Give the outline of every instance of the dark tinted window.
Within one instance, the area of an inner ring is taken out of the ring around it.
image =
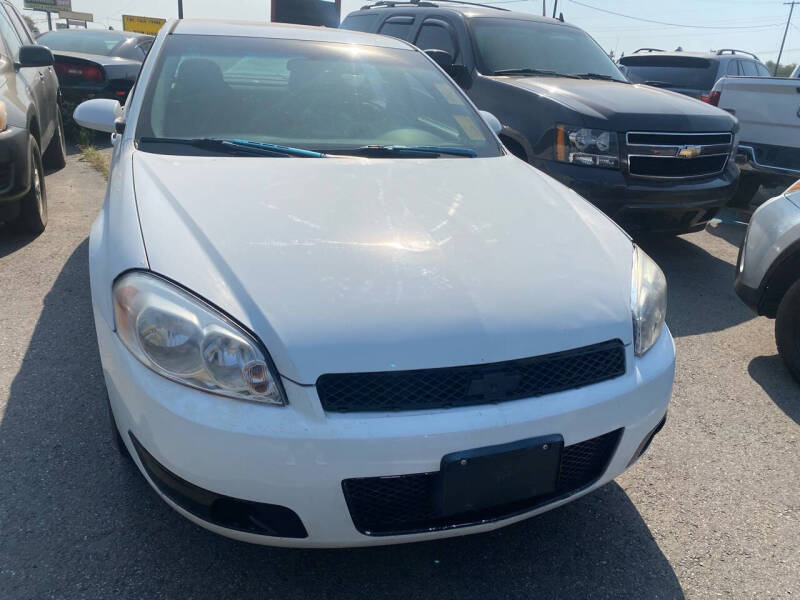
[[[426,22],[422,26],[416,40],[415,45],[419,48],[423,50],[437,49],[447,51],[455,58],[457,54],[456,47],[450,32],[444,27],[440,25]]]
[[[570,26],[517,19],[475,18],[471,22],[481,72],[487,75],[501,70],[527,68],[567,74],[593,73],[608,76],[620,81],[626,80],[614,63],[597,43],[584,31]]]
[[[414,18],[412,17],[399,16],[387,19],[381,27],[378,33],[405,40],[409,40],[412,30],[414,22]]]
[[[125,42],[126,37],[112,32],[68,30],[69,31],[54,31],[45,33],[38,38],[39,43],[53,50],[58,50],[108,56],[112,55],[115,48]]]
[[[341,29],[367,32],[371,32],[381,15],[377,14],[354,13],[347,16],[340,26]]]
[[[650,81],[666,84],[672,87],[705,90],[712,88],[717,79],[718,61],[698,57],[684,56],[643,55],[623,57],[619,62],[627,67],[626,72],[629,79],[635,83],[642,83]]]
[[[746,76],[758,76],[758,72],[756,68],[756,63],[749,60],[745,60],[740,62],[743,69],[743,74]]]
[[[726,74],[732,76],[736,76],[740,75],[739,62],[738,60],[734,60],[729,62]]]
[[[769,77],[771,75],[769,71],[766,66],[761,63],[756,63],[756,68],[759,76]]]

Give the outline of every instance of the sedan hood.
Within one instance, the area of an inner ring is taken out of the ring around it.
[[[151,270],[177,281],[238,319],[262,339],[282,375],[299,383],[313,384],[321,374],[468,365],[534,356],[615,339],[632,342],[630,299],[632,244],[607,217],[565,187],[513,157],[478,159],[410,159],[211,157],[179,157],[137,152],[133,154],[135,187],[144,241]]]
[[[610,81],[577,79],[560,77],[517,77],[504,76],[493,78],[506,84],[531,91],[540,96],[549,98],[579,113],[587,126],[617,131],[668,131],[689,132],[732,131],[735,124],[734,118],[724,111],[713,106],[671,91],[644,85],[636,85]]]

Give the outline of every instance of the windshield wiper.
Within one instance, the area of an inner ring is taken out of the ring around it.
[[[584,79],[594,79],[599,80],[612,81],[622,83],[628,83],[627,81],[623,81],[612,76],[604,74],[590,72],[586,73],[575,74],[576,77]]]
[[[503,69],[495,71],[491,74],[496,76],[503,75],[538,75],[562,77],[577,78],[576,76],[551,70],[546,70],[531,68],[511,68],[509,69]]]
[[[477,152],[471,149],[454,147],[440,146],[413,146],[391,145],[369,145],[361,147],[327,150],[326,154],[337,154],[361,156],[376,158],[407,157],[421,157],[425,158],[436,157],[443,155],[448,155],[473,158],[477,157]]]
[[[141,137],[138,142],[148,144],[167,144],[186,145],[207,150],[232,154],[247,154],[260,156],[285,157],[325,158],[325,154],[319,152],[286,146],[242,139],[201,138],[193,139],[169,138]]]

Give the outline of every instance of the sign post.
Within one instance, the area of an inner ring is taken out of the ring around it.
[[[24,0],[23,4],[23,8],[35,11],[46,12],[48,20],[48,29],[52,32],[52,13],[58,13],[62,11],[71,11],[71,0]]]

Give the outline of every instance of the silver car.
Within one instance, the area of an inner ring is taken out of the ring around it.
[[[800,382],[800,180],[780,195],[771,199],[756,210],[752,217],[739,255],[735,283],[735,289],[740,298],[758,314],[776,319],[776,340],[779,353],[795,378]]]

